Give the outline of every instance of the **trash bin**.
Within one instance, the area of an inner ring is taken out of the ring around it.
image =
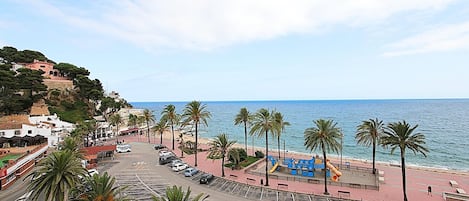
[[[263,179],[260,180],[260,185],[263,185]]]

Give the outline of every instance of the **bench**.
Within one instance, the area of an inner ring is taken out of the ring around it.
[[[239,177],[236,175],[230,174],[229,176],[234,179],[237,179]]]
[[[288,189],[288,184],[282,183],[278,183],[277,190],[280,188]]]
[[[458,183],[457,182],[453,180],[449,180],[450,185],[453,187],[458,187]]]
[[[350,193],[351,192],[347,191],[338,190],[338,194],[339,198],[343,198],[341,197],[344,196],[350,197]]]
[[[385,183],[385,181],[384,177],[381,177],[381,175],[378,179],[380,183]]]
[[[456,192],[460,194],[466,194],[465,190],[460,188],[456,188]]]

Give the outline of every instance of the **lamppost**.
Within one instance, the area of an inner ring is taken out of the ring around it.
[[[286,152],[286,143],[285,139],[283,140],[284,144],[284,158],[285,160]]]

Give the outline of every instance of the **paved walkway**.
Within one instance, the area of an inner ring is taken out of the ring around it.
[[[442,192],[456,192],[456,188],[449,185],[449,180],[454,180],[458,182],[460,188],[469,190],[469,175],[465,174],[454,174],[434,171],[430,171],[406,168],[407,180],[407,195],[410,200],[415,200],[438,201],[443,200]],[[378,169],[384,171],[385,182],[380,185],[380,191],[374,190],[360,189],[328,185],[328,191],[334,196],[339,196],[338,191],[344,191],[350,192],[349,198],[359,200],[379,201],[383,200],[390,201],[403,199],[401,175],[401,168],[387,165],[378,165]],[[303,193],[322,195],[324,191],[324,184],[313,184],[301,182],[280,180],[269,178],[269,188],[273,189],[282,188],[289,191]],[[261,187],[260,182],[265,177],[248,174],[241,170],[232,170],[229,168],[225,168],[226,179]],[[197,168],[205,172],[210,172],[219,177],[221,176],[221,160],[217,160],[207,159],[207,152],[198,152],[198,166]],[[118,138],[126,140],[124,142],[147,142],[147,138],[140,136],[126,136]],[[185,155],[183,160],[193,167],[195,158],[194,155]],[[352,166],[367,166],[370,164],[363,164],[356,162],[351,162]],[[433,195],[427,195],[427,187],[432,185]],[[163,142],[167,147],[171,147],[171,140],[164,140]],[[150,143],[159,143],[159,139],[152,138]],[[180,157],[180,150],[173,151]],[[283,186],[278,184],[287,184],[288,186]]]

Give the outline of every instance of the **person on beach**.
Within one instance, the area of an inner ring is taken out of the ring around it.
[[[432,195],[432,188],[429,184],[428,189],[427,195],[433,196]]]

